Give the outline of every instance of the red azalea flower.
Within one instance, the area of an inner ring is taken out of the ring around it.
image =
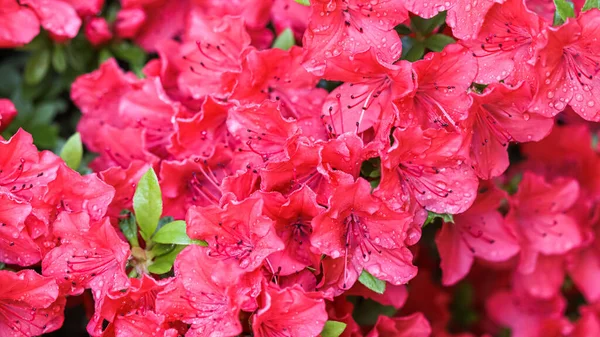
[[[411,215],[392,211],[379,199],[371,195],[371,186],[366,180],[359,178],[356,182],[343,185],[337,187],[330,198],[329,210],[313,218],[313,234],[311,238],[311,243],[317,251],[338,260],[334,262],[331,269],[336,273],[342,274],[337,286],[344,290],[350,288],[364,269],[378,278],[396,285],[403,284],[416,275],[416,268],[412,264],[412,254],[404,245],[407,227],[412,219]]]
[[[284,335],[289,336],[301,336],[314,337],[319,336],[327,320],[327,313],[325,309],[325,303],[322,297],[319,293],[311,292],[307,293],[298,286],[281,289],[274,285],[265,285],[260,298],[259,297],[260,306],[252,320],[252,327],[254,335],[258,337],[275,337]]]
[[[296,41],[302,41],[302,38],[307,27],[307,22],[309,21],[311,10],[309,6],[305,6],[294,1],[286,0],[274,0],[271,10],[271,19],[277,34],[279,34],[287,28],[291,29],[294,35]]]
[[[23,270],[17,273],[1,269],[0,274],[0,317],[0,335],[5,336],[26,337],[37,336],[57,330],[62,326],[64,318],[63,311],[66,301],[64,297],[59,297],[59,290],[55,281],[51,278],[41,276],[32,270]]]
[[[250,271],[257,269],[270,254],[284,249],[284,244],[275,231],[272,220],[263,215],[263,200],[250,198],[240,202],[230,202],[222,209],[216,206],[198,207],[191,207],[188,211],[186,218],[188,226],[188,235],[195,239],[204,240],[208,243],[210,256],[220,260],[233,260],[242,269]]]
[[[517,142],[522,143],[540,140],[549,134],[554,123],[553,119],[536,114],[527,112],[531,97],[528,87],[522,82],[517,87],[513,88],[500,84],[491,84],[482,95],[470,93],[473,103],[470,112],[467,129],[472,129],[471,156],[472,164],[479,177],[483,179],[489,179],[500,175],[508,168],[509,162],[507,147],[510,142]]]
[[[354,134],[350,133],[345,133],[323,144],[323,148],[321,152],[322,160],[321,164],[326,170],[330,171],[335,170],[344,172],[351,175],[355,179],[359,177],[362,164],[365,161],[378,156],[378,151],[381,147],[380,143],[374,142],[370,143],[365,146],[361,138]]]
[[[250,50],[243,59],[241,72],[236,76],[236,86],[232,93],[231,98],[239,101],[243,104],[261,102],[266,99],[280,102],[279,106],[282,116],[286,118],[292,117],[302,124],[303,133],[307,136],[315,138],[325,138],[325,131],[315,111],[320,109],[327,94],[326,89],[316,88],[319,78],[307,72],[301,65],[303,49],[295,46],[286,51],[277,48],[260,51]]]
[[[36,147],[33,144],[33,140],[31,135],[21,129],[12,137],[7,141],[0,141],[0,191],[5,191],[25,200],[31,200],[34,196],[39,197],[40,187],[44,186],[55,179],[57,170],[61,162],[60,158],[48,151],[38,152]]]
[[[81,212],[85,212],[89,215],[91,219],[97,221],[102,219],[106,214],[107,210],[113,199],[115,192],[114,188],[104,183],[94,174],[83,176],[68,167],[64,163],[59,166],[57,171],[56,178],[47,184],[47,190],[41,198],[31,202],[34,207],[33,215],[40,220],[47,224],[51,224],[60,212],[74,213]]]
[[[164,213],[179,219],[183,219],[189,207],[195,205],[200,206],[219,205],[221,198],[224,193],[222,186],[221,186],[223,178],[228,174],[227,165],[230,159],[228,156],[224,155],[220,157],[216,156],[209,161],[203,161],[196,159],[190,159],[182,161],[165,161],[161,162],[160,181],[164,203]]]
[[[94,336],[111,336],[106,332],[114,328],[114,336],[127,336],[126,332],[136,327],[147,334],[142,336],[151,336],[156,331],[164,333],[165,328],[163,326],[164,317],[156,314],[156,298],[159,293],[164,290],[168,280],[157,281],[146,275],[142,275],[141,279],[131,279],[131,286],[126,293],[118,294],[114,297],[106,296],[96,302],[94,315],[88,324],[87,331]],[[103,321],[109,321],[108,327],[103,327]]]
[[[429,53],[421,60],[412,63],[417,84],[412,93],[405,97],[401,97],[394,102],[401,113],[399,125],[408,125],[416,121],[424,127],[446,127],[455,128],[458,123],[467,118],[468,110],[471,105],[471,99],[466,94],[477,73],[477,60],[468,49],[457,44],[452,44],[445,47],[441,53]]]
[[[402,45],[398,35],[393,28],[408,18],[407,12],[403,5],[402,1],[334,0],[316,0],[311,2],[312,10],[308,28],[304,36],[303,44],[306,50],[304,66],[309,71],[318,76],[330,77],[327,72],[339,62],[344,63],[348,57],[352,58],[357,54],[375,48],[376,53],[384,62],[393,63],[400,57],[402,50]]]
[[[541,59],[537,62],[536,69],[539,87],[532,103],[531,110],[546,116],[554,116],[565,109],[568,104],[583,118],[590,121],[600,121],[600,78],[597,74],[600,70],[600,48],[596,42],[600,20],[600,10],[592,9],[583,13],[576,19],[571,19],[561,27],[547,29],[548,43],[540,52]]]
[[[491,319],[496,322],[504,326],[511,328],[511,336],[516,337],[548,336],[545,334],[540,334],[548,320],[557,320],[561,317],[566,306],[566,302],[563,297],[558,296],[548,300],[538,300],[518,293],[500,290],[486,300],[486,308]]]
[[[119,237],[107,218],[101,221],[90,222],[90,216],[86,213],[67,213],[63,212],[57,218],[53,226],[54,235],[60,238],[61,244],[49,252],[44,258],[42,265],[43,274],[55,277],[64,292],[73,295],[82,293],[84,289],[91,288],[96,300],[109,294],[116,293],[131,286],[125,270],[125,265],[130,254],[129,245]]]
[[[12,0],[2,0],[0,3],[0,7],[2,10],[0,13],[0,48],[10,48],[22,46],[32,41],[40,32],[39,22],[34,11],[30,7],[22,6],[16,1]]]
[[[228,132],[226,126],[226,122],[229,110],[232,106],[221,103],[211,96],[208,96],[202,105],[200,112],[191,117],[176,116],[174,124],[174,131],[170,139],[170,144],[167,149],[171,155],[180,160],[188,158],[191,156],[198,156],[206,159],[212,157],[219,145],[228,146]]]
[[[184,43],[176,47],[172,43],[160,45],[159,50],[162,59],[172,65],[174,74],[165,73],[161,77],[165,87],[169,87],[170,82],[176,87],[180,95],[197,100],[209,95],[219,98],[225,98],[229,96],[234,87],[236,74],[240,73],[245,50],[249,47],[251,40],[241,18],[228,16],[205,17],[203,13],[195,10],[190,13],[190,18]],[[174,53],[178,53],[177,57],[170,56]],[[176,77],[169,81],[168,76]]]
[[[261,189],[265,191],[277,191],[286,194],[304,185],[316,189],[321,180],[321,174],[318,170],[318,166],[321,161],[321,154],[322,146],[302,137],[301,137],[287,144],[285,151],[286,156],[280,160],[268,162],[260,171],[261,179]]]
[[[265,214],[274,220],[275,229],[285,246],[284,250],[272,253],[267,259],[268,265],[275,274],[284,276],[299,272],[309,265],[315,268],[319,267],[320,255],[313,253],[310,249],[310,238],[313,231],[311,220],[324,210],[316,202],[316,194],[309,188],[305,185],[292,193],[287,198],[278,193],[263,193],[259,195],[264,202]]]
[[[20,0],[18,5],[31,8],[39,20],[39,24],[50,33],[50,35],[56,42],[62,42],[74,38],[78,32],[82,22],[74,8],[67,2],[58,0],[57,0]]]
[[[483,84],[489,84],[503,80],[507,83],[516,84],[520,81],[535,82],[535,78],[529,74],[533,71],[533,66],[537,60],[536,47],[546,42],[541,33],[546,27],[546,23],[535,14],[528,10],[522,0],[507,0],[504,4],[495,3],[488,12],[483,25],[477,36],[470,40],[460,42],[470,48],[477,60],[479,69],[475,82]]]
[[[531,297],[541,299],[551,299],[560,295],[561,288],[563,285],[566,274],[565,267],[565,259],[561,256],[546,256],[540,255],[536,262],[535,269],[529,273],[522,273],[516,270],[513,276],[513,287],[518,291],[526,294]]]
[[[386,284],[385,290],[383,294],[377,293],[369,289],[358,281],[354,286],[345,293],[348,296],[360,296],[374,301],[385,306],[392,306],[397,309],[402,308],[406,302],[408,295],[408,291],[406,285],[400,285]]]
[[[349,132],[365,134],[368,129],[373,134],[368,134],[365,140],[369,140],[374,137],[379,141],[386,142],[391,128],[400,112],[391,101],[405,96],[414,90],[413,73],[409,62],[402,61],[393,65],[382,62],[372,50],[355,55],[351,70],[352,75],[347,75],[351,83],[344,83],[331,92],[323,105],[322,117],[327,125],[329,133],[333,136]],[[355,64],[360,64],[360,68],[357,72]]]
[[[142,8],[132,8],[130,9],[121,9],[117,14],[114,27],[116,35],[121,38],[131,38],[135,37],[141,28],[144,23],[146,19],[146,15]]]
[[[194,7],[197,12],[202,13],[201,20],[206,20],[212,17],[220,17],[231,16],[241,18],[245,24],[246,28],[252,39],[252,44],[260,49],[267,49],[271,44],[273,35],[266,26],[268,25],[270,16],[270,10],[272,5],[272,1],[254,0],[233,0],[228,2],[224,2],[220,0],[206,0],[202,1],[194,1]]]
[[[112,33],[109,26],[107,22],[104,18],[99,17],[95,17],[86,22],[84,29],[85,35],[88,40],[92,45],[97,46],[104,44],[112,39]]]
[[[512,232],[517,238],[521,247],[521,259],[519,268],[521,272],[528,273],[534,270],[538,254],[563,254],[580,245],[582,241],[581,231],[575,219],[566,213],[573,205],[579,196],[579,186],[577,182],[570,179],[558,178],[549,183],[541,176],[526,172],[520,184],[517,193],[509,198],[511,207],[506,219],[507,224]]]
[[[493,184],[489,183],[481,186],[478,196],[472,206],[464,213],[454,216],[455,223],[444,223],[441,230],[436,237],[436,242],[441,259],[441,268],[443,273],[442,284],[447,285],[453,285],[466,276],[471,268],[475,257],[488,261],[506,261],[519,252],[519,245],[516,239],[505,226],[502,214],[497,210],[503,200],[507,197],[506,193],[498,189]]]
[[[178,1],[159,0],[155,1],[122,1],[122,9],[142,8],[145,15],[145,20],[135,36],[135,42],[143,48],[150,52],[156,51],[156,46],[162,41],[171,39],[181,35],[185,28],[186,18],[190,8],[190,1],[186,0]]]
[[[579,202],[587,204],[596,200],[600,189],[600,177],[597,173],[600,167],[600,159],[592,146],[592,137],[587,127],[583,125],[556,125],[550,135],[539,142],[534,142],[523,144],[521,150],[527,161],[523,164],[525,168],[551,178],[558,177],[570,177],[577,180],[580,184],[581,197]]]
[[[0,132],[6,129],[10,124],[17,114],[17,110],[11,101],[7,99],[0,99]]]
[[[439,13],[447,10],[448,12],[446,20],[447,24],[452,28],[453,35],[460,39],[468,39],[474,37],[478,32],[484,23],[484,19],[486,14],[495,3],[501,3],[506,0],[484,0],[480,2],[477,0],[437,0],[424,2],[420,0],[404,0],[406,8],[417,15],[424,18],[431,18]]]
[[[240,151],[247,151],[252,152],[260,156],[265,162],[282,158],[286,144],[299,135],[300,131],[295,120],[286,118],[281,115],[280,104],[266,100],[259,104],[250,104],[243,106],[235,107],[230,110],[227,122],[227,126],[230,133],[242,144],[238,149]]]
[[[61,0],[71,5],[77,12],[80,17],[84,18],[90,16],[96,15],[100,13],[104,4],[104,0]]]
[[[354,305],[349,301],[348,301],[346,296],[338,296],[330,302],[327,302],[327,309],[330,320],[346,323],[346,326],[340,337],[359,337],[363,336],[360,327],[353,318],[352,314],[354,310]]]
[[[427,337],[431,335],[431,328],[426,318],[421,313],[416,313],[412,315],[404,317],[395,317],[391,318],[383,315],[379,316],[374,327],[365,337]]]
[[[459,134],[433,129],[421,130],[418,126],[403,130],[399,128],[394,131],[394,143],[382,157],[382,179],[375,193],[381,196],[395,209],[417,204],[430,211],[437,213],[448,213],[453,214],[460,213],[468,209],[475,199],[478,184],[478,180],[474,172],[465,162],[463,146],[463,137]]]
[[[30,236],[25,225],[25,220],[31,212],[32,207],[28,203],[19,200],[9,193],[4,192],[0,192],[0,261],[7,264],[14,264],[24,266],[33,265],[41,260],[41,256],[39,248]]]
[[[213,275],[217,268],[223,267],[219,260],[208,257],[209,249],[192,244],[179,254],[175,263],[175,277],[162,292],[157,295],[156,301],[157,313],[166,316],[169,321],[182,321],[192,326],[186,335],[193,336],[236,336],[243,330],[238,317],[240,310],[240,298],[235,296],[236,276],[229,274],[225,284],[215,281]],[[222,272],[228,273],[232,266],[228,265]]]

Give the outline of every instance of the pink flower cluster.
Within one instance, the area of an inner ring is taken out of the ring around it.
[[[0,260],[18,272],[0,270],[0,336],[36,336],[60,328],[67,297],[92,293],[94,310],[86,330],[93,336],[298,336],[326,336],[328,321],[344,322],[343,337],[493,336],[507,326],[515,337],[567,336],[584,337],[600,336],[600,202],[600,161],[595,122],[600,120],[600,10],[575,2],[577,16],[553,27],[554,4],[541,0],[312,0],[309,7],[290,0],[124,1],[113,27],[89,17],[102,1],[0,0],[0,47],[22,46],[38,34],[40,24],[58,39],[74,37],[81,23],[77,12],[91,22],[85,33],[94,45],[111,39],[111,29],[159,55],[145,66],[143,79],[121,69],[113,58],[74,81],[70,96],[83,115],[77,128],[87,149],[98,154],[89,166],[97,173],[81,176],[51,152],[38,152],[24,130],[0,144]],[[119,226],[124,210],[132,210],[137,181],[151,168],[156,170],[164,204],[162,215],[185,221],[191,243],[177,255],[172,273],[161,277],[149,271],[144,249],[130,246]],[[447,16],[435,33],[457,41],[412,63],[403,59],[402,37],[394,28],[415,17],[430,18],[445,10]],[[464,279],[472,284],[479,321],[472,331],[453,331],[449,305]],[[381,315],[374,325],[358,325],[351,296],[361,296],[398,310],[392,317]],[[278,34],[289,28],[300,43],[288,49],[270,48],[273,37],[269,22]],[[10,102],[0,100],[0,129],[14,118],[16,111]],[[445,220],[428,243],[422,232],[436,214]],[[573,320],[567,319],[568,303],[577,295],[584,299]],[[382,294],[368,288],[362,278],[372,278],[387,285]],[[339,85],[328,91],[323,83]],[[69,21],[55,14],[73,15]]]

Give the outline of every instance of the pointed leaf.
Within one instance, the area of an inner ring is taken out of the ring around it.
[[[52,64],[55,71],[59,73],[63,73],[66,70],[67,66],[67,57],[66,52],[63,45],[59,44],[55,44],[53,49],[52,58]]]
[[[292,30],[289,28],[287,28],[279,34],[275,40],[273,44],[273,48],[276,48],[284,50],[288,50],[293,46],[295,45],[295,39]]]
[[[554,25],[560,25],[565,22],[567,18],[575,17],[574,6],[572,2],[565,0],[554,0],[555,8],[556,6],[556,11],[554,21]]]
[[[159,274],[164,274],[170,271],[177,256],[186,246],[181,245],[177,245],[171,252],[167,254],[154,259],[153,264],[148,267],[148,269],[151,273],[161,275]]]
[[[426,36],[430,34],[438,27],[444,23],[446,18],[446,12],[442,12],[429,19],[425,19],[418,16],[411,17],[411,25],[415,31],[420,33],[422,35]]]
[[[25,81],[27,84],[34,85],[40,83],[44,78],[48,72],[50,66],[51,60],[51,54],[49,49],[43,49],[35,52],[27,61],[25,65],[24,76]]]
[[[586,11],[590,9],[596,8],[600,9],[600,0],[587,0],[584,5],[582,9],[582,11]]]
[[[186,225],[185,221],[179,220],[168,223],[165,225],[156,232],[152,238],[152,241],[159,243],[168,244],[173,244],[188,245],[192,243],[191,239],[190,239],[186,233]]]
[[[64,145],[60,153],[60,156],[71,169],[76,170],[80,167],[83,154],[83,149],[80,134],[76,133],[70,137]]]
[[[380,280],[375,277],[365,270],[363,270],[359,278],[360,283],[361,283],[368,288],[373,291],[377,293],[382,294],[385,292],[386,285],[385,281]]]
[[[151,167],[142,177],[139,182],[136,189],[133,200],[133,204],[136,218],[141,230],[142,237],[146,240],[150,238],[154,233],[158,225],[162,211],[162,195],[156,174]]]
[[[436,34],[431,36],[425,40],[425,45],[428,49],[433,51],[438,52],[442,51],[448,44],[451,44],[456,42],[452,37],[442,34]]]
[[[321,332],[321,336],[324,337],[337,337],[341,335],[344,331],[346,327],[346,323],[336,321],[328,320],[325,324],[323,331]]]
[[[310,6],[310,1],[308,0],[295,0],[296,3],[307,6]]]

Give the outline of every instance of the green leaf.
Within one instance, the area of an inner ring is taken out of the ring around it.
[[[425,47],[424,44],[419,41],[414,41],[413,45],[412,46],[405,56],[404,59],[412,62],[416,61],[420,59],[424,56],[425,51]]]
[[[451,37],[443,34],[435,34],[426,39],[424,43],[426,48],[433,51],[438,52],[442,51],[447,45],[457,42]]]
[[[76,133],[67,140],[60,153],[60,156],[71,169],[77,170],[80,166],[83,154],[83,149],[80,134]]]
[[[337,337],[341,335],[344,331],[346,327],[346,324],[342,322],[328,320],[325,324],[325,325],[321,333],[321,337]]]
[[[273,48],[276,48],[284,50],[288,50],[294,46],[295,44],[295,40],[294,35],[291,29],[287,28],[279,34],[275,40],[273,44]]]
[[[383,294],[385,291],[386,285],[385,281],[380,280],[375,277],[365,270],[363,270],[359,278],[360,283],[361,283],[369,289],[379,294]]]
[[[59,73],[63,73],[66,69],[67,67],[67,56],[63,45],[59,44],[55,44],[53,49],[52,60],[52,64],[55,71]]]
[[[574,6],[572,2],[565,0],[554,0],[554,2],[556,9],[554,20],[554,25],[560,25],[565,22],[567,18],[575,17]]]
[[[310,1],[308,0],[295,0],[296,3],[306,6],[310,6]]]
[[[429,19],[425,19],[418,16],[411,17],[411,25],[414,29],[414,30],[422,35],[426,36],[432,33],[436,28],[440,26],[445,22],[446,16],[446,12],[444,11]]]
[[[27,131],[33,135],[34,143],[38,148],[43,149],[55,149],[58,139],[59,129],[56,124],[49,125],[42,124],[40,125],[31,125],[27,127]]]
[[[179,220],[168,223],[165,225],[156,232],[152,238],[153,243],[154,242],[166,244],[173,244],[188,245],[192,243],[191,239],[190,239],[186,233],[186,225],[185,221]]]
[[[156,174],[151,167],[141,178],[137,186],[133,199],[133,205],[138,224],[141,230],[142,237],[147,241],[154,233],[158,225],[162,211],[162,195]]]
[[[166,273],[170,271],[177,256],[186,246],[178,245],[171,252],[167,254],[154,259],[153,264],[148,267],[148,269],[151,273],[160,275]]]
[[[145,51],[140,47],[131,43],[126,41],[121,42],[110,46],[110,50],[115,56],[115,57],[128,63],[132,71],[135,72],[138,77],[142,77],[142,69],[146,63],[147,55]]]
[[[135,216],[129,211],[125,210],[121,212],[121,218],[119,221],[119,226],[122,232],[129,242],[132,247],[139,247],[139,243],[137,235],[138,231]]]
[[[175,249],[177,245],[171,244],[156,244],[152,247],[151,252],[150,252],[152,256],[156,258],[165,255],[169,253]]]
[[[110,50],[105,48],[101,49],[98,55],[98,64],[100,65],[109,59],[113,57],[113,56]]]
[[[33,53],[31,57],[27,61],[25,65],[24,76],[25,81],[27,84],[34,85],[40,83],[44,78],[48,72],[50,65],[51,58],[51,54],[49,49],[42,49]]]
[[[407,26],[403,24],[400,24],[395,27],[396,32],[400,35],[408,35],[412,33],[411,29]]]
[[[428,212],[428,216],[423,226],[425,226],[429,224],[434,222],[436,218],[440,218],[441,219],[446,223],[454,223],[453,216],[452,214],[440,214],[432,212]]]
[[[600,9],[600,0],[587,0],[584,5],[582,9],[582,12],[591,9],[595,8]]]

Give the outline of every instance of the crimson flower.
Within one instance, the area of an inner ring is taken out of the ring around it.
[[[17,114],[17,111],[14,105],[10,100],[4,99],[0,99],[0,131],[2,131],[8,127]]]
[[[56,283],[52,278],[44,277],[31,270],[23,270],[17,273],[4,270],[0,270],[0,335],[5,336],[26,337],[37,336],[57,330],[61,327],[64,319],[62,312],[66,302],[65,298],[60,296],[59,289]]]
[[[472,130],[471,153],[472,164],[479,177],[483,179],[489,179],[500,175],[507,169],[509,162],[507,148],[510,142],[532,142],[539,141],[550,133],[554,123],[553,119],[545,117],[535,113],[529,113],[527,109],[531,101],[531,97],[528,86],[522,82],[517,86],[512,88],[502,84],[492,84],[480,95],[472,93],[470,95],[473,99],[473,104],[471,108],[467,128]]]
[[[255,336],[260,337],[275,337],[283,335],[292,336],[301,336],[314,337],[319,336],[327,319],[327,313],[325,309],[325,303],[322,297],[319,293],[311,292],[306,292],[297,285],[289,288],[281,289],[274,285],[264,285],[263,291],[259,300],[260,306],[252,320],[252,328]]]
[[[357,54],[375,48],[376,52],[384,62],[392,63],[400,57],[402,50],[402,44],[398,35],[394,30],[395,26],[401,23],[409,16],[401,1],[369,0],[316,0],[311,2],[311,14],[308,28],[304,36],[303,44],[306,50],[304,66],[309,71],[319,76],[329,77],[328,72],[331,68],[335,69],[337,62],[345,63],[347,58],[351,59]]]
[[[406,126],[416,122],[421,124],[424,128],[431,127],[455,128],[459,122],[467,118],[468,110],[471,105],[471,100],[467,94],[467,90],[471,85],[477,73],[477,60],[468,49],[457,44],[449,44],[442,52],[426,54],[423,60],[415,61],[412,65],[417,83],[411,93],[397,98],[394,102],[401,113],[399,124]]]
[[[402,317],[395,317],[391,318],[386,316],[380,315],[374,327],[365,337],[426,337],[431,335],[431,328],[425,317],[421,313],[417,313],[410,316]]]
[[[311,266],[315,268],[319,266],[320,256],[312,252],[310,248],[310,238],[313,231],[311,220],[324,210],[316,202],[316,194],[309,188],[306,185],[290,194],[287,198],[278,193],[264,193],[260,194],[261,199],[264,200],[265,213],[274,221],[275,230],[285,245],[283,250],[273,253],[267,258],[269,265],[277,275],[289,275],[301,271],[307,266]]]
[[[413,218],[410,214],[394,212],[377,198],[371,194],[371,185],[365,180],[360,178],[355,182],[338,186],[330,198],[328,210],[313,219],[313,233],[310,241],[316,250],[337,260],[332,263],[331,271],[341,276],[337,286],[344,290],[349,289],[354,283],[362,271],[366,270],[378,278],[396,285],[403,284],[416,275],[416,268],[412,264],[412,254],[404,245],[407,227]]]
[[[394,144],[382,155],[382,178],[376,192],[396,210],[406,205],[417,204],[429,211],[437,213],[461,213],[470,207],[476,196],[478,181],[474,172],[465,162],[463,146],[464,139],[462,135],[434,129],[421,130],[418,126],[405,129],[398,128],[393,132]]]
[[[222,267],[219,260],[209,257],[209,249],[192,244],[179,254],[175,264],[175,278],[156,296],[156,310],[158,314],[166,316],[169,321],[182,321],[191,325],[188,335],[195,336],[233,336],[239,334],[242,330],[238,315],[240,311],[240,297],[236,296],[235,291],[237,280],[232,273],[228,278],[224,279],[225,283],[220,283],[214,279],[213,275],[217,268]],[[227,273],[233,266],[229,265],[223,271]]]
[[[562,26],[547,29],[548,39],[547,45],[539,51],[541,59],[537,62],[535,71],[538,79],[538,89],[530,109],[545,116],[554,116],[570,105],[577,114],[588,121],[600,121],[600,100],[600,78],[597,74],[600,70],[600,48],[596,42],[600,20],[600,10],[592,9],[580,14],[577,19],[570,19]]]
[[[452,285],[466,276],[470,269],[475,257],[488,261],[505,261],[518,253],[520,248],[516,238],[510,233],[504,222],[502,214],[497,210],[503,200],[507,197],[506,193],[498,189],[493,184],[489,183],[481,186],[477,198],[471,207],[463,213],[454,216],[455,223],[444,223],[441,230],[436,237],[436,242],[441,259],[441,267],[443,274],[442,281],[444,285]]]
[[[557,178],[550,182],[546,181],[543,177],[526,171],[520,184],[517,193],[509,198],[511,207],[506,219],[507,224],[511,232],[516,236],[521,247],[520,271],[526,273],[532,272],[535,268],[537,258],[539,254],[563,254],[580,245],[582,241],[582,235],[576,220],[571,216],[565,213],[573,206],[579,195],[579,186],[576,180],[561,178]]]
[[[503,80],[507,83],[516,84],[523,80],[536,83],[536,78],[530,75],[536,62],[536,49],[545,42],[542,32],[546,27],[546,23],[534,13],[528,10],[523,0],[507,0],[503,3],[495,2],[486,15],[484,23],[476,36],[471,39],[461,41],[462,44],[470,48],[477,60],[479,70],[475,82],[485,84],[495,83]]]
[[[130,282],[125,271],[125,265],[130,254],[129,245],[119,237],[107,218],[100,221],[90,221],[90,216],[86,213],[68,213],[62,212],[57,218],[53,226],[54,235],[60,238],[61,244],[47,253],[42,262],[43,275],[54,276],[61,287],[61,291],[72,295],[82,293],[84,289],[91,288],[97,300],[110,293],[116,293],[129,287]]]
[[[210,256],[218,260],[234,260],[239,268],[251,271],[260,267],[265,258],[273,253],[284,249],[284,244],[275,231],[272,220],[263,215],[263,201],[255,198],[250,198],[240,202],[231,201],[222,208],[217,206],[197,207],[191,207],[188,211],[186,218],[188,226],[188,235],[194,239],[204,240],[208,243]]]

